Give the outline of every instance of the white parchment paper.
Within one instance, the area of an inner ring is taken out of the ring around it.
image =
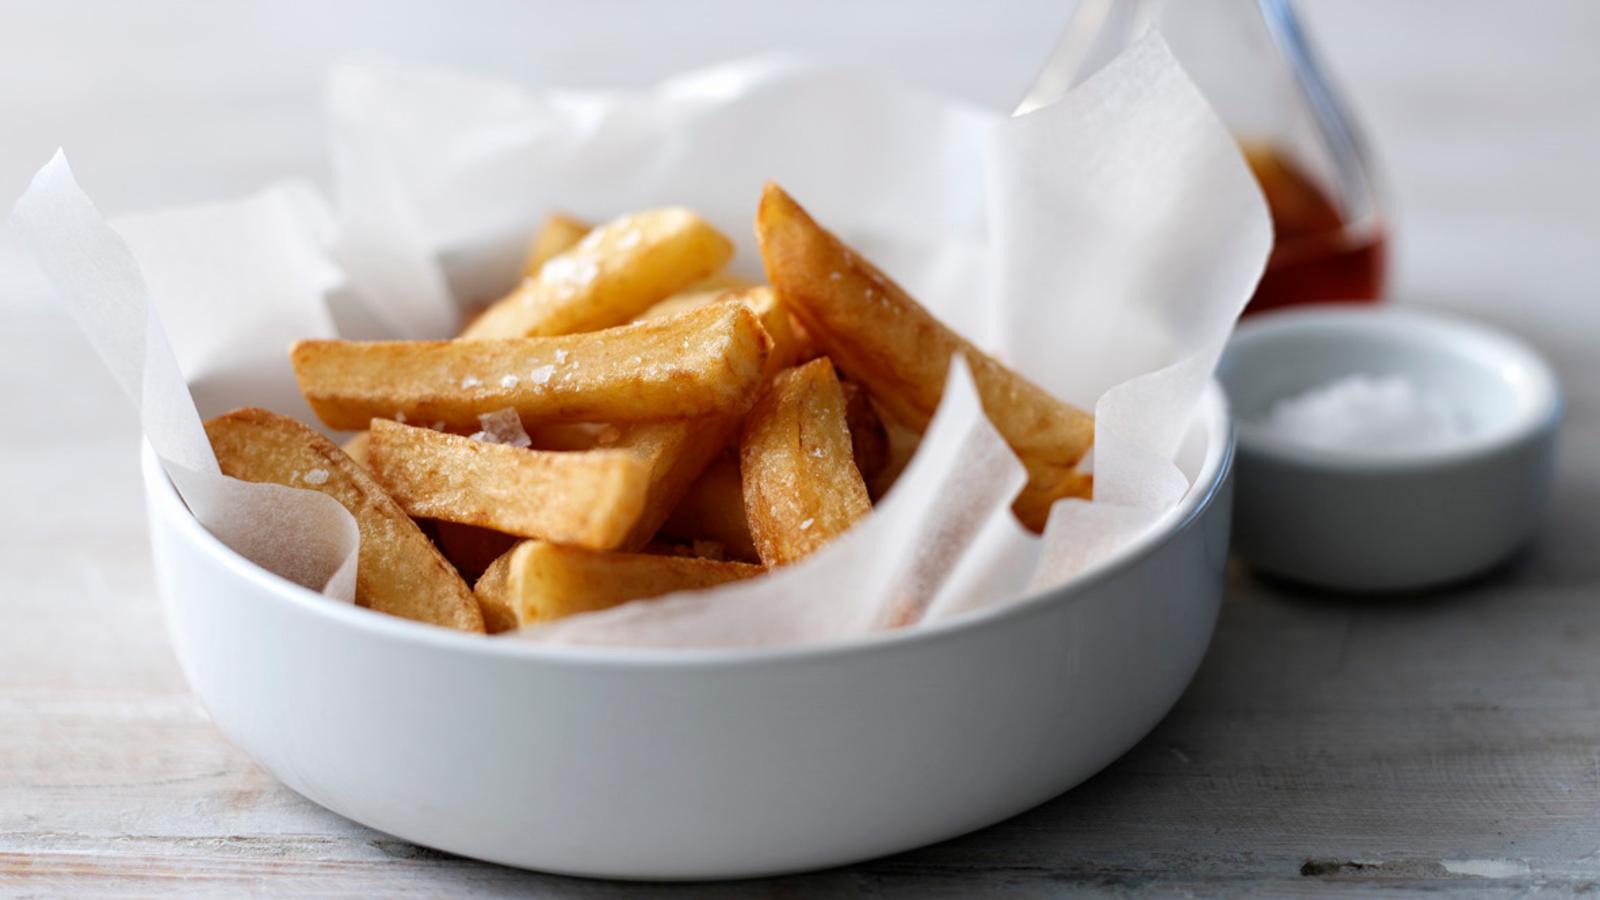
[[[310,420],[294,391],[284,345],[295,336],[438,337],[454,332],[462,308],[510,288],[528,236],[544,214],[559,209],[596,221],[651,205],[686,205],[701,211],[739,244],[736,269],[759,275],[751,224],[762,183],[780,182],[818,219],[888,271],[941,318],[1059,396],[1096,412],[1096,502],[1059,502],[1041,539],[1021,530],[1007,510],[1024,474],[981,411],[966,366],[953,365],[944,401],[911,467],[868,519],[808,560],[756,581],[632,604],[520,632],[522,639],[561,643],[691,647],[785,644],[837,640],[967,613],[1076,577],[1157,523],[1191,487],[1175,460],[1227,334],[1258,280],[1272,239],[1265,205],[1233,141],[1157,36],[1151,35],[1058,102],[1017,118],[928,94],[865,72],[766,59],[695,72],[642,92],[535,90],[462,73],[375,63],[339,68],[327,93],[336,194],[331,210],[305,185],[283,185],[242,201],[105,223],[59,158],[44,168],[11,217],[142,414],[146,432],[196,516],[235,549],[296,581],[348,600],[354,575],[355,524],[331,499],[304,490],[244,485],[218,475],[196,413],[258,404]]]

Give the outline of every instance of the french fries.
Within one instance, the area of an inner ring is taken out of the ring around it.
[[[372,420],[369,465],[373,476],[409,515],[486,528],[523,537],[539,537],[580,547],[610,549],[620,545],[632,532],[643,509],[649,469],[637,455],[628,451],[603,449],[575,452],[539,451],[486,442],[383,420]]]
[[[695,420],[637,424],[626,427],[612,447],[631,454],[646,468],[647,476],[640,514],[630,534],[617,546],[629,550],[638,550],[646,545],[695,480],[728,445],[739,428],[740,420],[733,416],[712,416]]]
[[[294,420],[260,409],[239,409],[208,421],[205,427],[223,474],[247,481],[273,483],[319,491],[334,498],[354,516],[360,531],[355,600],[359,605],[406,618],[471,632],[484,632],[484,621],[476,601],[464,582],[405,513],[367,472],[327,439]]]
[[[864,475],[867,481],[869,493],[875,501],[881,499],[893,486],[910,462],[921,442],[921,435],[891,418],[879,418],[885,437],[885,453],[882,468],[870,475]]]
[[[741,469],[746,517],[759,558],[767,566],[781,566],[801,559],[848,529],[872,508],[867,489],[855,462],[846,416],[846,401],[831,363],[825,357],[779,374],[746,419],[741,442]]]
[[[742,482],[737,454],[723,453],[695,481],[661,527],[661,534],[681,542],[708,540],[720,544],[729,558],[746,561],[759,561],[745,515]]]
[[[257,480],[310,484],[338,498],[362,523],[359,599],[373,608],[468,630],[500,632],[641,599],[748,578],[807,557],[860,521],[905,468],[940,400],[951,360],[961,353],[971,367],[985,411],[1027,468],[1030,481],[1012,506],[1022,523],[1040,530],[1056,498],[1090,495],[1092,481],[1076,467],[1092,442],[1093,419],[1010,371],[940,323],[887,277],[820,226],[775,184],[762,195],[755,228],[770,286],[751,284],[722,271],[734,251],[728,240],[695,214],[675,208],[636,213],[595,228],[568,216],[551,215],[531,241],[522,284],[449,341],[300,341],[289,352],[296,379],[313,412],[330,428],[359,431],[342,452],[309,430],[258,410],[241,410],[207,424],[226,471]]]
[[[522,542],[491,565],[474,588],[492,633],[549,621],[575,614],[605,609],[631,600],[652,598],[677,591],[706,588],[760,575],[765,569],[751,564],[675,556],[590,551],[534,540]]]
[[[370,440],[370,434],[365,431],[361,431],[345,442],[342,446],[343,452],[359,465],[365,467],[368,460],[368,451]]]
[[[331,428],[351,430],[365,427],[373,418],[391,418],[471,428],[480,414],[513,407],[524,421],[636,421],[744,413],[758,392],[771,343],[755,314],[745,304],[718,304],[669,317],[596,332],[559,337],[486,340],[363,342],[312,340],[296,342],[290,355],[301,390],[317,416]]]
[[[616,426],[576,422],[554,422],[535,426],[527,431],[530,436],[530,445],[536,449],[568,451],[585,450],[614,443],[621,432]]]
[[[1051,502],[1063,496],[1089,496],[1091,481],[1075,469],[1093,441],[1093,416],[1060,401],[985,354],[938,321],[892,281],[823,228],[777,185],[768,183],[763,193],[757,219],[757,235],[768,276],[784,305],[798,317],[822,350],[853,378],[863,383],[885,411],[916,431],[924,430],[940,399],[951,358],[960,352],[970,364],[985,412],[1028,470],[1030,480],[1013,508],[1028,527],[1041,531]]]
[[[569,334],[613,327],[629,321],[655,303],[719,271],[734,254],[730,240],[688,209],[668,208],[624,216],[593,230],[569,249],[544,261],[536,275],[525,279],[514,292],[491,306],[461,334],[464,339],[478,339]]]
[[[846,420],[852,443],[852,451],[857,467],[864,479],[869,481],[886,467],[889,461],[889,438],[886,428],[874,408],[866,391],[854,382],[841,379],[840,383],[845,399]]]
[[[668,317],[717,303],[742,302],[756,314],[772,342],[772,348],[767,361],[767,380],[777,372],[810,358],[806,353],[811,349],[798,332],[791,316],[778,299],[776,294],[768,285],[733,289],[696,290],[677,295],[653,306],[635,320],[644,321]]]
[[[592,228],[589,224],[563,214],[557,213],[548,216],[530,242],[523,270],[524,278],[533,278],[537,276],[544,263],[576,246]]]
[[[440,552],[469,584],[474,582],[494,561],[512,548],[521,538],[484,528],[452,522],[435,520],[431,522],[434,541]]]

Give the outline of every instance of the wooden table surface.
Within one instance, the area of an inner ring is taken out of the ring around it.
[[[1462,889],[1488,895],[1600,891],[1600,172],[1600,7],[1586,0],[1519,4],[1363,1],[1316,4],[1311,19],[1368,122],[1393,194],[1398,299],[1461,311],[1514,330],[1552,357],[1569,394],[1554,504],[1539,542],[1509,566],[1475,583],[1425,596],[1356,601],[1232,573],[1215,642],[1194,684],[1167,719],[1134,750],[1085,785],[1011,821],[937,846],[817,875],[719,886],[654,886],[692,896],[1051,894],[1076,890],[1221,895]],[[167,645],[152,579],[135,466],[136,421],[30,267],[0,247],[0,883],[0,894],[89,896],[137,894],[489,895],[540,892],[609,897],[638,887],[545,876],[449,857],[357,826],[294,796],[222,739],[189,694]],[[395,16],[375,2],[354,4],[333,22],[311,3],[194,7],[162,1],[132,14],[111,3],[12,5],[0,17],[1,194],[8,203],[57,143],[68,142],[86,184],[109,210],[241,193],[283,172],[319,173],[314,84],[323,64],[343,49],[371,47],[540,78],[564,70],[599,79],[596,45],[636,60],[626,78],[644,79],[695,61],[678,47],[640,65],[648,28],[615,35],[603,22],[527,32],[543,52],[517,56],[517,44],[481,25],[512,10],[486,1]],[[715,1],[686,7],[707,55],[731,53],[768,14],[797,45],[857,59],[888,46],[912,73],[997,103],[1015,94],[1064,16],[1064,4],[1026,3],[1013,22],[960,25],[960,7],[889,3],[843,38],[783,7],[759,13]],[[972,72],[952,74],[942,62],[956,39],[973,41]],[[519,11],[532,18],[564,15],[553,2]]]

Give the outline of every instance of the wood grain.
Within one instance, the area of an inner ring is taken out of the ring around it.
[[[1555,500],[1541,541],[1511,566],[1477,582],[1428,596],[1376,602],[1324,596],[1233,572],[1216,641],[1193,686],[1155,733],[1088,784],[1015,819],[938,846],[816,875],[713,886],[651,885],[652,892],[699,897],[1055,895],[1061,893],[1297,896],[1328,893],[1393,894],[1466,889],[1483,897],[1600,891],[1600,485],[1600,303],[1600,178],[1600,118],[1594,106],[1600,12],[1585,0],[1524,5],[1417,0],[1411,3],[1313,4],[1312,22],[1365,113],[1394,193],[1398,297],[1473,314],[1517,331],[1553,358],[1570,395]],[[0,894],[92,897],[138,895],[506,896],[544,893],[600,898],[636,892],[633,886],[529,874],[440,854],[360,827],[303,801],[261,772],[219,735],[188,693],[168,647],[150,569],[136,469],[136,424],[115,387],[35,276],[0,247],[0,697]],[[191,197],[237,193],[321,154],[309,120],[267,142],[225,140],[247,118],[264,135],[309,85],[257,86],[277,118],[220,100],[250,95],[243,61],[203,97],[186,99],[152,75],[137,119],[106,113],[129,143],[94,145],[84,183],[113,197]],[[0,113],[30,126],[15,147],[54,146],[51,115],[29,108],[33,91],[17,78],[0,89]],[[77,97],[78,136],[99,137],[92,103]],[[231,154],[167,156],[189,138]],[[479,45],[455,38],[459,62],[470,62]],[[156,34],[143,54],[162,58]]]

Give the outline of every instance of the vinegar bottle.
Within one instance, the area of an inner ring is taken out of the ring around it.
[[[1041,79],[1071,86],[1092,74],[1153,27],[1158,27],[1180,62],[1238,138],[1269,205],[1275,232],[1274,246],[1261,281],[1245,314],[1305,302],[1373,302],[1383,295],[1386,234],[1372,171],[1361,137],[1311,49],[1290,0],[1081,0]]]

